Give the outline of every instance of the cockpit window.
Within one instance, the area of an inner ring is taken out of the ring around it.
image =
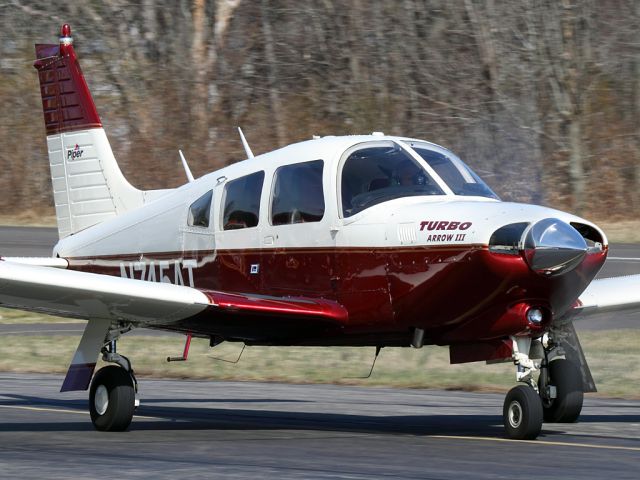
[[[422,167],[405,151],[398,145],[393,142],[387,145],[375,146],[359,149],[350,154],[345,161],[342,169],[341,186],[341,193],[343,216],[348,217],[374,205],[400,197],[428,195],[444,195],[443,191]]]
[[[444,154],[428,148],[427,145],[411,141],[410,145],[415,152],[419,154],[448,186],[455,195],[468,196],[478,196],[499,199],[497,195],[463,162],[455,156],[448,156]]]

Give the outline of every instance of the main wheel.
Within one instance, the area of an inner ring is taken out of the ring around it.
[[[584,397],[582,377],[580,371],[574,363],[565,359],[558,359],[549,363],[548,368],[548,384],[556,387],[556,398],[543,399],[544,415],[544,421],[554,423],[571,423],[576,422],[581,412]]]
[[[135,408],[135,392],[132,377],[125,369],[118,366],[111,365],[102,368],[95,375],[91,383],[89,401],[91,419],[96,429],[100,431],[124,431],[130,425]]]
[[[505,430],[508,438],[522,440],[527,439],[531,440],[537,438],[541,430],[543,421],[543,413],[542,402],[538,394],[532,387],[525,385],[518,385],[510,390],[505,399],[503,409],[503,418]]]

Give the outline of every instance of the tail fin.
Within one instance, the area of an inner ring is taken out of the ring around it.
[[[36,45],[36,60],[33,66],[38,70],[47,138],[47,143],[59,235],[62,238],[142,205],[147,193],[133,187],[124,177],[116,161],[74,51],[70,27],[66,24],[62,27],[59,45]]]

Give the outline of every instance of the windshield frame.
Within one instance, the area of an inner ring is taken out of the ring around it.
[[[442,155],[448,159],[457,170],[459,174],[463,177],[469,174],[476,184],[482,185],[492,196],[482,195],[467,195],[455,193],[445,180],[429,165],[429,169],[430,173],[447,185],[447,191],[456,198],[475,197],[501,201],[500,197],[496,193],[484,180],[480,175],[479,175],[459,157],[449,150],[438,145],[422,140],[414,140],[406,139],[401,142],[413,155],[419,157],[421,161],[428,165],[428,161],[421,156],[414,148],[418,148],[428,150]]]
[[[377,205],[398,199],[416,196],[423,196],[431,198],[436,198],[449,197],[454,195],[450,188],[428,164],[424,159],[409,147],[402,142],[390,139],[383,139],[375,141],[369,141],[361,142],[351,146],[342,153],[338,165],[338,172],[336,185],[337,201],[337,209],[339,217],[345,220],[350,220],[360,216],[361,213]],[[344,167],[347,161],[353,153],[366,148],[393,147],[400,149],[424,170],[438,187],[442,190],[442,194],[409,195],[397,197],[370,205],[357,212],[350,215],[345,215],[342,200],[342,191]]]

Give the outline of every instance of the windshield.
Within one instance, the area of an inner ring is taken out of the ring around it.
[[[408,142],[412,149],[420,155],[447,185],[455,195],[468,196],[480,196],[496,199],[500,199],[467,165],[458,158],[453,155],[448,156],[431,148],[429,144],[417,142]]]
[[[382,142],[373,146],[357,149],[348,155],[342,168],[341,189],[343,216],[348,217],[374,205],[397,198],[410,196],[429,195],[445,195],[442,190],[423,167],[398,145],[392,142]]]

